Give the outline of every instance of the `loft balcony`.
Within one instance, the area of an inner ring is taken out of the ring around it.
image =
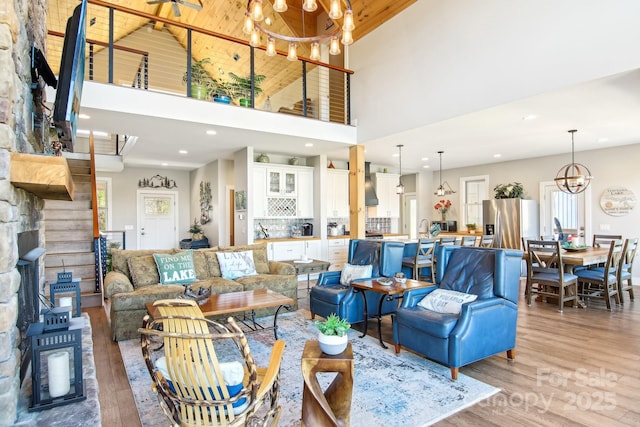
[[[85,82],[105,83],[147,91],[180,95],[193,98],[202,98],[201,102],[212,102],[214,95],[225,94],[230,96],[231,108],[242,106],[346,125],[351,124],[349,82],[352,71],[333,65],[306,59],[308,46],[299,48],[299,61],[288,61],[282,45],[278,46],[278,55],[270,57],[261,49],[249,46],[241,32],[242,20],[236,15],[238,11],[228,11],[228,26],[238,33],[231,36],[181,23],[159,16],[96,0],[89,0],[87,19],[87,41],[85,55]],[[54,73],[58,73],[66,21],[50,12],[48,16],[47,59]],[[57,8],[63,18],[64,3],[68,3],[68,15],[78,1],[59,0]],[[322,59],[330,60],[326,51]],[[330,57],[334,63],[337,57]]]

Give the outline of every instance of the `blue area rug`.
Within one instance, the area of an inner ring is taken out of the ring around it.
[[[461,374],[456,382],[450,380],[450,369],[403,350],[398,357],[391,346],[385,351],[373,337],[358,338],[360,332],[351,330],[349,336],[353,349],[355,365],[351,418],[351,426],[426,426],[447,417],[496,393],[499,389]],[[317,338],[317,330],[311,319],[308,311],[300,310],[298,312],[281,314],[278,321],[279,335],[286,343],[281,369],[281,386],[279,402],[283,409],[279,426],[301,426],[302,379],[300,359],[306,341]],[[139,340],[119,341],[120,348],[143,427],[169,426],[168,420],[163,414],[156,397],[150,390],[151,380],[142,356]],[[269,331],[248,334],[251,351],[259,367],[267,365],[273,341],[273,332]],[[334,376],[327,374],[326,378],[319,376],[324,387],[330,383]],[[269,324],[270,319],[263,319],[265,324]]]

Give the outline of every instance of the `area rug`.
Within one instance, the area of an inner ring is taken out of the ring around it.
[[[360,332],[351,329],[348,335],[353,348],[355,366],[351,416],[351,425],[356,427],[377,425],[392,426],[427,426],[447,417],[496,393],[500,390],[460,373],[456,382],[450,380],[450,369],[406,351],[396,356],[391,346],[385,351],[376,339],[369,337],[359,338]],[[317,329],[305,309],[297,312],[281,314],[278,319],[278,334],[286,343],[281,369],[281,386],[279,402],[283,409],[279,425],[287,427],[301,425],[302,379],[300,364],[301,355],[306,341],[317,338]],[[169,425],[168,419],[164,416],[157,400],[150,387],[151,380],[142,356],[139,340],[119,341],[120,349],[143,427],[156,427]],[[266,366],[274,339],[272,330],[247,334],[253,356],[259,366]],[[333,377],[319,378],[325,382],[325,388]]]

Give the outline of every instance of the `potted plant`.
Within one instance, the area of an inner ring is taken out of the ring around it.
[[[470,234],[474,234],[476,230],[476,224],[474,223],[470,223],[465,225]]]
[[[191,96],[196,99],[207,99],[211,93],[213,91],[217,88],[218,84],[216,79],[212,78],[204,66],[212,63],[210,58],[204,58],[198,61],[192,61],[191,66]],[[183,76],[183,83],[186,84],[188,79],[188,74],[186,71]]]
[[[341,353],[346,349],[348,342],[347,332],[350,328],[350,324],[346,319],[342,319],[333,313],[323,321],[316,321],[315,323],[319,330],[318,340],[321,350],[328,355],[336,355]]]
[[[231,96],[240,106],[249,107],[251,106],[250,98],[251,98],[251,76],[243,77],[239,76],[233,72],[229,72],[229,75],[232,81],[228,83]],[[267,76],[264,75],[254,75],[254,95],[257,97],[262,91],[260,86]]]
[[[518,182],[514,182],[507,184],[499,184],[494,187],[495,199],[516,198],[524,199],[524,189],[522,184]]]
[[[194,222],[190,227],[189,231],[192,235],[192,239],[193,241],[202,240],[204,237],[201,226],[198,222],[197,218],[194,218]]]

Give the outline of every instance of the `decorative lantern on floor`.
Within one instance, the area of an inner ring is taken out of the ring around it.
[[[86,399],[85,388],[82,371],[82,331],[85,319],[81,317],[75,318],[70,317],[69,306],[42,310],[44,322],[30,324],[27,331],[27,335],[31,341],[32,387],[32,403],[28,411],[38,411],[79,401]]]
[[[73,293],[75,297],[75,312],[72,316],[77,317],[81,316],[81,301],[80,278],[72,278],[72,272],[57,272],[57,282],[53,283],[50,283],[50,298],[51,304],[55,306],[56,304],[55,298],[56,294],[68,294]],[[72,297],[60,297],[61,302],[70,300],[73,301]],[[58,306],[72,305],[69,303],[61,303],[63,304],[58,304]]]

